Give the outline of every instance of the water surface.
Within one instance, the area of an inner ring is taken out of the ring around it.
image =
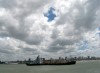
[[[80,61],[82,62],[77,62],[77,64],[73,65],[69,65],[55,66],[27,66],[23,64],[21,65],[22,64],[16,65],[0,65],[0,73],[100,73],[100,61]]]

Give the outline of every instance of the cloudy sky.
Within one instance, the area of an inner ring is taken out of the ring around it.
[[[87,55],[94,56],[100,56],[100,0],[0,0],[0,60],[16,60],[20,59],[21,60],[30,58],[34,59],[37,55],[40,55],[42,57],[49,58],[53,57],[54,58],[58,58],[59,56],[63,57],[68,56],[89,56]]]

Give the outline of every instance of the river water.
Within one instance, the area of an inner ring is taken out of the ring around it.
[[[0,65],[0,73],[100,73],[100,61],[80,61],[82,62],[78,62],[74,65],[69,65],[55,66],[27,66],[23,64],[21,65],[22,64],[16,65]]]

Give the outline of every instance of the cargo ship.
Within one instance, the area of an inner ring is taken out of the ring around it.
[[[72,65],[76,64],[76,61],[75,60],[71,60],[61,59],[55,59],[45,60],[45,58],[40,58],[39,56],[33,61],[32,61],[29,59],[26,63],[27,66],[32,66],[45,65]]]

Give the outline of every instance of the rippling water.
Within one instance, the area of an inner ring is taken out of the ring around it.
[[[0,73],[100,73],[100,61],[85,61],[81,62],[77,62],[77,64],[75,65],[65,65],[63,66],[64,65],[60,66],[33,66],[19,65],[0,65]]]

